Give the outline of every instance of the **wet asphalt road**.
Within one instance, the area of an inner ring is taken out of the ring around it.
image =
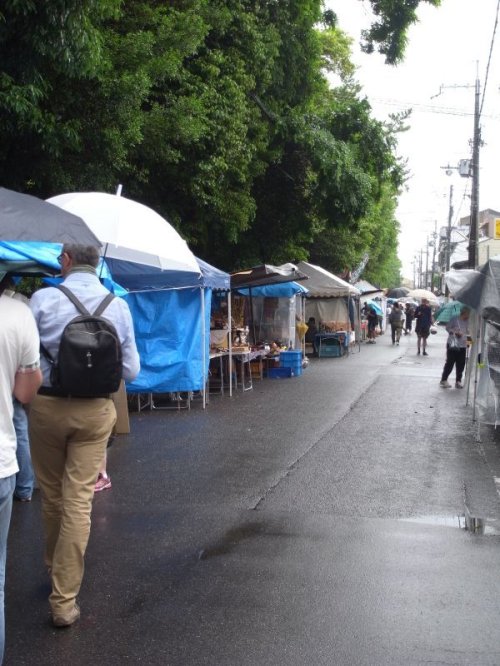
[[[31,504],[15,504],[10,534],[6,592],[7,666],[40,665],[140,664],[181,666],[328,665],[500,664],[500,521],[500,500],[494,479],[500,479],[500,445],[492,428],[483,426],[479,443],[464,391],[438,387],[444,356],[445,334],[441,331],[430,340],[429,358],[416,357],[416,337],[403,338],[400,347],[392,347],[389,334],[345,359],[313,359],[301,378],[254,381],[254,389],[231,398],[212,395],[207,410],[142,412],[131,416],[132,435],[119,437],[108,451],[113,488],[96,496],[86,573],[80,597],[82,620],[69,630],[54,630],[48,622],[48,584],[43,565],[38,491]],[[465,515],[485,520],[483,532],[475,534],[463,528]]]

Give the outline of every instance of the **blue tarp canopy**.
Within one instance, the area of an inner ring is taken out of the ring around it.
[[[62,244],[56,243],[27,242],[23,241],[0,241],[0,260],[3,262],[14,262],[18,264],[22,262],[28,262],[31,266],[38,265],[41,272],[57,273],[61,270],[57,258],[61,251]]]
[[[203,390],[209,358],[209,333],[210,321],[211,289],[204,290],[205,308],[204,336],[202,326],[202,309],[201,305],[202,289],[183,289],[154,291],[128,294],[126,298],[133,317],[136,341],[141,359],[141,371],[135,380],[127,384],[127,391],[132,392],[151,392],[160,393]],[[205,340],[205,373],[203,366],[203,336]]]
[[[213,289],[226,291],[230,290],[230,283],[231,275],[216,268],[196,256],[196,258],[202,274],[202,282],[203,286]]]
[[[196,257],[201,272],[201,276],[190,272],[161,270],[155,267],[145,266],[117,259],[106,258],[106,260],[115,281],[131,292],[177,289],[203,286],[219,290],[230,290],[230,275],[212,266],[203,260]]]
[[[299,293],[308,293],[307,289],[301,285],[295,282],[286,282],[284,283],[272,284],[264,286],[247,288],[237,289],[237,293],[245,296],[249,296],[251,291],[252,297],[273,297],[277,298],[282,297],[291,297]]]
[[[186,271],[170,270],[163,270],[153,267],[126,261],[119,259],[114,259],[107,257],[106,260],[114,280],[131,292],[190,288],[191,287],[201,286],[202,277],[198,274]]]
[[[197,258],[202,275],[200,287],[188,289],[165,289],[130,293],[126,298],[133,316],[137,344],[141,358],[141,372],[135,380],[127,385],[128,392],[149,392],[160,393],[203,390],[204,382],[208,371],[210,335],[210,313],[212,298],[212,290],[230,290],[230,275]],[[204,298],[205,320],[202,329],[202,298]],[[205,369],[202,365],[205,357]]]
[[[47,277],[59,275],[61,268],[57,258],[61,252],[62,244],[18,241],[12,242],[0,241],[0,271],[10,271],[14,274],[25,275],[40,275],[50,284],[57,284],[63,280],[59,277]],[[97,273],[105,286],[117,295],[122,296],[127,292],[112,280],[106,263],[101,262],[97,269]]]

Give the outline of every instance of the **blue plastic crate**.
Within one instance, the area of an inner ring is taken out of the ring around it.
[[[290,367],[278,367],[274,368],[269,368],[266,375],[270,378],[288,378],[293,376],[293,369]]]
[[[289,351],[285,351],[280,353],[280,367],[291,368],[293,376],[300,376],[302,373],[302,354],[301,350],[293,350]]]
[[[287,351],[281,351],[280,354],[280,361],[298,361],[302,362],[302,351],[300,350],[291,350]]]

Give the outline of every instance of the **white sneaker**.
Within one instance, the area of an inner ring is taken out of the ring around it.
[[[440,381],[440,386],[444,388],[450,388],[451,386],[451,385],[447,380],[444,380]]]
[[[455,384],[455,388],[458,389],[460,389],[464,387],[462,383],[458,381]]]

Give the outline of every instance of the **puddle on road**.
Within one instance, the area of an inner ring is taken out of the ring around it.
[[[243,542],[258,535],[263,533],[264,529],[263,525],[259,523],[248,523],[242,526],[228,530],[221,541],[217,544],[200,551],[199,556],[199,560],[206,560],[215,557],[228,554],[237,546]]]
[[[288,530],[285,526],[275,525],[270,525],[263,522],[248,522],[236,527],[232,528],[226,531],[218,542],[198,551],[198,560],[205,560],[230,554],[239,546],[252,540],[261,537],[283,539],[298,538],[301,534],[297,534],[293,531]]]
[[[477,535],[500,536],[500,522],[488,519],[469,516],[465,514],[452,516],[446,515],[439,515],[419,516],[399,519],[402,522],[408,522],[429,525],[450,527],[454,527]]]

